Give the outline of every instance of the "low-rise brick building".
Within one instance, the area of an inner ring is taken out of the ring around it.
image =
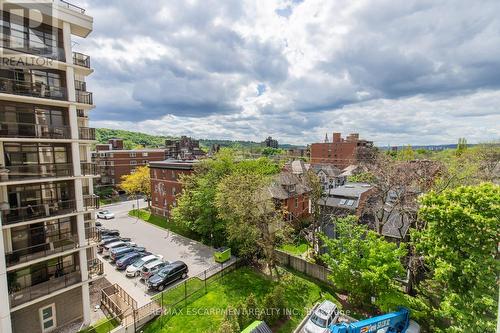
[[[96,151],[92,153],[92,159],[97,165],[101,178],[95,181],[97,186],[119,186],[122,176],[131,174],[137,167],[147,165],[153,161],[160,161],[164,159],[164,149],[149,149],[127,150],[123,150],[123,140],[119,139],[110,139],[108,144],[102,144],[96,145]]]
[[[272,198],[280,203],[281,207],[285,209],[287,213],[285,217],[286,220],[291,221],[302,218],[306,218],[310,215],[309,202],[309,195],[310,189],[299,176],[287,171],[283,171],[278,175],[277,175],[269,189]]]
[[[343,169],[352,164],[358,164],[357,153],[358,148],[363,147],[372,147],[374,142],[361,139],[359,139],[359,134],[355,133],[349,134],[346,138],[342,138],[341,133],[333,133],[332,141],[328,141],[328,136],[325,137],[325,142],[321,143],[315,143],[311,144],[310,152],[311,156],[311,164],[330,164],[340,169]]]
[[[191,174],[194,169],[194,165],[199,161],[195,160],[174,160],[170,159],[170,160],[152,162],[149,164],[151,176],[152,201],[151,205],[153,214],[164,216],[169,216],[172,208],[176,206],[176,197],[182,190],[182,185],[180,182],[181,175]]]

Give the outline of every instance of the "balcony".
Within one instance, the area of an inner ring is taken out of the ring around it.
[[[33,39],[24,38],[11,33],[8,29],[5,29],[3,34],[0,31],[0,44],[3,48],[7,50],[12,51],[11,55],[20,54],[28,54],[41,57],[60,61],[65,62],[65,52],[63,47],[55,47],[47,45],[40,41],[37,37]]]
[[[0,92],[10,94],[26,96],[59,100],[67,100],[67,92],[65,87],[50,86],[40,82],[35,82],[9,79],[1,77],[0,80]]]
[[[78,283],[82,281],[81,276],[81,272],[77,270],[68,273],[62,272],[59,274],[64,274],[57,277],[53,277],[49,280],[23,289],[19,289],[9,286],[9,299],[11,308],[49,294],[51,293],[70,286]]]
[[[87,264],[88,270],[88,275],[89,279],[91,279],[104,274],[104,271],[103,264],[99,259],[95,258],[96,259],[89,260]]]
[[[95,195],[85,195],[83,196],[84,208],[85,210],[98,209],[99,207],[99,196]]]
[[[82,140],[95,140],[96,138],[95,132],[95,128],[83,127],[79,127],[79,139]]]
[[[79,118],[83,118],[88,119],[88,117],[85,113],[83,109],[78,109],[76,110],[77,112],[77,117]]]
[[[2,166],[0,166],[0,183],[8,181],[21,180],[36,179],[45,178],[64,177],[68,177],[73,176],[73,164],[32,164],[30,165]],[[1,172],[3,168],[3,172]]]
[[[59,236],[59,238],[49,243],[45,243],[36,245],[21,249],[16,250],[5,254],[7,267],[27,262],[41,258],[58,253],[61,253],[69,250],[78,248],[78,235],[69,233],[64,234]]]
[[[90,68],[90,56],[80,53],[76,52],[73,52],[73,64],[76,65],[88,68]]]
[[[73,81],[75,82],[75,89],[78,91],[84,91],[85,93],[86,89],[86,82],[84,81],[78,80]]]
[[[101,241],[101,235],[100,230],[95,227],[86,227],[85,230],[85,238],[87,245],[95,244]]]
[[[76,90],[75,93],[76,98],[76,102],[86,104],[92,105],[93,103],[93,96],[91,92]]]
[[[54,126],[35,124],[28,123],[8,122],[0,122],[0,136],[4,137],[21,138],[36,138],[59,139],[70,139],[71,137],[70,126]]]
[[[88,175],[92,176],[96,176],[99,175],[99,172],[98,172],[96,163],[82,162],[81,165],[81,174],[84,175],[88,176]]]
[[[81,14],[85,14],[85,9],[84,9],[80,7],[63,0],[60,0],[59,3],[59,5],[65,8],[67,8],[71,10],[75,11]]]
[[[67,214],[76,212],[76,200],[70,200],[62,201],[58,200],[41,200],[42,204],[19,207],[1,209],[2,219],[3,225],[17,223],[39,219]]]

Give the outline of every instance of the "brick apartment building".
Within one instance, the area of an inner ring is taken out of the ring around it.
[[[180,176],[184,174],[191,174],[194,169],[194,165],[198,162],[195,160],[174,160],[169,160],[151,162],[149,165],[151,174],[152,204],[152,212],[156,215],[165,216],[169,216],[171,210],[176,204],[176,195],[182,192],[182,186],[180,182]]]
[[[311,144],[310,153],[311,151],[311,164],[331,164],[340,169],[343,169],[350,165],[359,163],[356,157],[356,152],[359,147],[372,147],[374,142],[361,139],[359,139],[359,134],[355,133],[349,134],[346,138],[342,138],[341,133],[333,133],[332,141],[328,141],[328,136],[325,137],[325,142],[321,143],[315,143]]]
[[[92,153],[92,159],[97,165],[101,177],[97,181],[97,186],[117,186],[120,184],[122,176],[131,174],[137,167],[147,165],[153,161],[160,161],[164,159],[164,149],[149,149],[127,150],[123,149],[123,140],[121,139],[114,138],[109,140],[109,144],[100,144],[96,145],[96,151]]]
[[[181,138],[172,140],[173,139],[169,139],[165,140],[164,160],[165,159],[194,160],[205,156],[205,152],[201,149],[199,145],[199,141],[186,136],[181,136]]]

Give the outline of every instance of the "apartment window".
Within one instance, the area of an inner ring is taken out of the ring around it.
[[[109,153],[109,157],[112,158],[113,158],[113,153]]]
[[[175,195],[176,193],[176,188],[174,187],[172,187],[172,195]]]
[[[134,152],[135,153],[130,153],[129,156],[133,158],[137,157],[136,156],[136,153]]]
[[[53,303],[47,306],[46,306],[39,309],[40,320],[41,324],[42,332],[48,332],[52,330],[56,327],[56,314],[55,303]]]
[[[175,171],[173,170],[171,170],[171,175],[172,179],[175,179]]]
[[[148,160],[144,160],[141,162],[145,165],[149,164],[148,163]]]
[[[339,203],[341,205],[345,205],[347,201],[346,199],[341,199]]]
[[[299,201],[297,196],[295,199],[295,208],[298,208],[299,204]]]
[[[351,206],[355,205],[354,204],[354,200],[348,200],[346,204],[346,205]]]
[[[148,153],[147,152],[143,152],[142,155],[143,157],[147,157],[148,155]]]
[[[137,165],[137,161],[133,160],[131,162],[130,160],[130,165]]]

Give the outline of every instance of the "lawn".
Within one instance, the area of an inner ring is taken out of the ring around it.
[[[185,306],[184,302],[180,303],[180,307],[163,317],[151,323],[143,329],[145,333],[191,332],[208,333],[216,332],[224,316],[224,311],[229,305],[235,306],[252,292],[260,301],[272,288],[277,283],[270,280],[265,276],[248,267],[244,267],[231,272],[221,279],[208,285],[207,293],[202,293],[192,300]],[[291,276],[286,285],[285,297],[287,301],[287,306],[291,314],[290,318],[279,326],[274,328],[273,332],[287,333],[292,332],[304,317],[309,309],[318,301],[325,299],[335,300],[332,291],[327,287],[321,287],[301,277],[285,272]],[[184,290],[178,290],[164,295],[164,302],[172,303],[183,298],[176,294]],[[193,283],[192,288],[197,287]]]
[[[166,229],[184,237],[199,241],[200,236],[188,229],[184,226],[171,221],[168,221],[166,217],[158,216],[152,214],[148,210],[144,209],[140,209],[138,215],[138,210],[134,209],[129,212],[129,216],[136,217],[138,216],[142,220],[149,223],[153,224],[164,229]]]
[[[293,243],[283,244],[283,245],[279,247],[279,249],[292,255],[299,256],[303,254],[309,249],[309,245],[305,240],[301,239],[298,241]]]
[[[83,330],[79,331],[79,333],[105,333],[109,332],[113,329],[119,325],[119,324],[118,320],[114,319],[103,318],[97,322],[87,328]]]

